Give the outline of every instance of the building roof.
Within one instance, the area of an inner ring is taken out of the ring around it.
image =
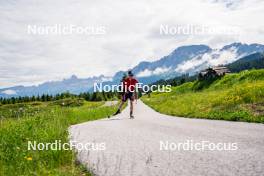
[[[215,71],[216,74],[221,75],[226,73],[230,73],[229,69],[227,67],[221,66],[215,66],[211,68],[208,68],[204,70],[201,71],[200,74],[204,75],[208,73],[210,71]]]

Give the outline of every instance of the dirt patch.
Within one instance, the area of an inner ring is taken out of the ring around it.
[[[264,103],[255,103],[251,104],[247,104],[246,106],[249,110],[250,108],[251,113],[252,111],[255,116],[260,116],[264,115]]]
[[[119,103],[117,102],[119,101],[106,101],[104,105],[102,106],[113,106]]]

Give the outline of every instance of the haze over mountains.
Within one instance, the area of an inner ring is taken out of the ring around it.
[[[244,57],[254,53],[260,53],[264,52],[264,45],[258,44],[251,44],[233,43],[218,49],[213,49],[206,45],[193,45],[178,47],[168,55],[163,57],[158,60],[151,62],[141,62],[136,66],[133,69],[134,74],[141,82],[146,84],[154,82],[160,79],[167,79],[187,73],[194,74],[201,70],[210,66],[223,65],[232,63]],[[27,96],[46,94],[55,94],[67,91],[77,94],[83,92],[91,91],[94,83],[113,84],[119,83],[123,75],[127,71],[119,71],[112,77],[101,75],[97,77],[92,77],[84,79],[81,79],[74,75],[70,78],[59,81],[54,81],[46,82],[37,86],[30,86],[26,87],[22,86],[17,86],[8,88],[0,89],[0,97]]]

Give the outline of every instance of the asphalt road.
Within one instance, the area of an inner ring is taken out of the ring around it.
[[[251,123],[221,121],[183,118],[169,116],[158,113],[153,110],[140,101],[138,101],[135,108],[135,119],[129,119],[129,109],[127,108],[120,114],[110,119],[104,119],[75,125],[70,127],[70,140],[79,143],[79,148],[77,156],[78,160],[96,175],[105,176],[191,176],[227,176],[231,175],[238,176],[264,176],[264,125]],[[81,149],[86,144],[88,150]]]

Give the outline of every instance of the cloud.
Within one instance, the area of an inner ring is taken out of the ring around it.
[[[214,50],[210,53],[206,53],[202,55],[197,56],[191,59],[192,60],[184,61],[183,63],[179,64],[175,70],[176,71],[181,73],[185,73],[190,71],[191,70],[196,69],[194,70],[198,71],[207,67],[211,66],[215,66],[224,65],[232,62],[240,58],[241,56],[238,55],[236,50],[233,48],[229,49],[231,50],[226,50],[222,51],[218,50]]]
[[[198,66],[203,64],[208,60],[211,58],[208,54],[204,54],[204,55],[196,57],[195,57],[192,59],[179,64],[175,70],[177,72],[184,73],[189,71],[187,70],[190,70]]]
[[[208,61],[208,64],[213,66],[224,65],[232,62],[238,59],[239,58],[241,58],[241,56],[238,56],[236,50],[232,49],[230,50],[224,51],[222,52],[216,51],[216,53],[214,53],[211,55],[216,54],[219,56],[217,58],[209,57],[207,63]]]
[[[244,1],[245,0],[208,0],[208,2],[215,3],[219,3],[228,8],[233,10],[234,9],[238,8]]]
[[[163,67],[160,67],[156,68],[153,72],[153,74],[157,75],[160,74],[167,72],[171,69],[169,68]]]
[[[16,85],[31,85],[50,80],[60,80],[73,74],[81,78],[103,74],[109,76],[113,75],[116,71],[125,70],[134,66],[142,60],[151,61],[158,59],[174,50],[177,46],[195,44],[207,44],[213,47],[219,47],[237,41],[245,43],[263,43],[264,39],[263,31],[264,25],[258,21],[264,18],[264,2],[260,0],[245,0],[241,1],[237,0],[187,0],[183,1],[167,0],[163,1],[145,0],[118,0],[114,1],[106,0],[96,1],[82,0],[78,1],[68,0],[48,0],[42,1],[28,0],[26,4],[21,1],[1,1],[0,24],[1,28],[0,33],[0,87],[6,87]],[[52,25],[58,24],[85,26],[105,26],[106,35],[27,35],[27,25]],[[161,24],[170,26],[192,24],[198,26],[207,26],[212,27],[219,26],[227,28],[232,27],[238,27],[242,32],[242,34],[234,35],[213,35],[209,34],[199,35],[160,35],[159,30]]]
[[[159,67],[153,70],[145,69],[144,71],[140,72],[135,76],[139,77],[145,77],[154,75],[158,75],[169,71],[171,69],[169,68],[163,67]]]
[[[2,91],[1,93],[8,95],[13,95],[17,94],[16,91],[8,89],[9,90]]]
[[[150,69],[145,69],[144,71],[140,72],[135,76],[140,77],[144,77],[151,76],[152,75],[152,71],[148,70]]]

